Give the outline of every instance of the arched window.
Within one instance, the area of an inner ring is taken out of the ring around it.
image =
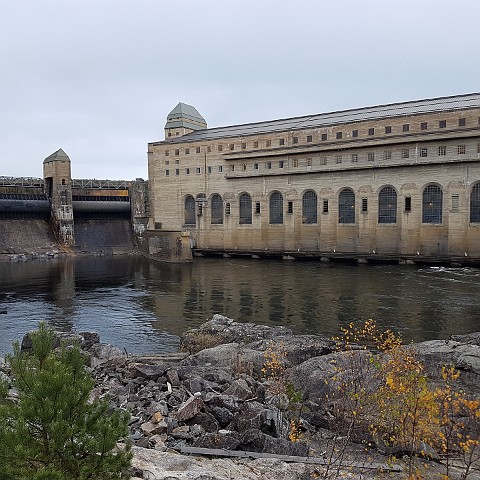
[[[195,200],[192,195],[188,195],[185,199],[185,224],[188,225],[195,225],[196,223],[195,210]]]
[[[341,224],[355,224],[355,195],[352,189],[346,188],[341,191],[339,195],[338,216],[338,222]]]
[[[472,188],[470,196],[470,223],[480,223],[480,183],[476,183]]]
[[[246,193],[242,193],[239,198],[239,224],[252,224],[252,200],[250,195]]]
[[[378,223],[384,223],[396,223],[397,219],[397,194],[396,190],[392,187],[387,186],[383,188],[379,193],[378,200]]]
[[[269,206],[269,217],[270,215],[269,222],[271,224],[283,224],[283,198],[281,192],[273,192],[270,197]]]
[[[304,193],[302,200],[302,224],[313,224],[317,223],[317,194],[313,191],[308,191]]]
[[[422,223],[435,224],[442,224],[442,213],[443,193],[441,189],[438,185],[429,185],[423,190],[422,203]]]
[[[223,202],[222,197],[218,194],[214,194],[211,199],[211,224],[223,224]]]

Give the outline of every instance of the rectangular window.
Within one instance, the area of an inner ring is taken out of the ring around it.
[[[446,120],[440,120],[439,123],[439,128],[446,128]]]
[[[312,142],[312,135],[307,135],[306,142],[307,140],[307,144],[308,143]]]
[[[267,169],[271,169],[272,167],[272,165],[271,161],[269,161],[265,163],[266,170]]]
[[[235,148],[235,145],[234,144],[230,144],[229,147],[232,152]]]
[[[326,133],[322,134],[321,135],[321,139],[322,141],[326,141],[327,139],[328,138]]]
[[[279,139],[279,145],[282,146],[285,144],[285,139],[281,138],[283,139]]]
[[[234,172],[235,170],[235,165],[233,164],[232,163],[229,167],[230,172]]]
[[[392,155],[392,154],[391,150],[385,150],[383,156],[384,160],[390,160]]]
[[[392,131],[392,127],[390,126],[386,126],[385,129],[385,134],[390,134]]]
[[[221,165],[219,166],[218,167],[218,172],[221,173],[223,172],[223,166]]]
[[[166,150],[165,152],[165,156],[169,156],[169,150]]]
[[[259,215],[261,212],[261,204],[258,200],[255,204],[255,214]]]
[[[270,147],[271,145],[271,140],[266,140],[266,147]]]
[[[427,147],[423,147],[419,149],[419,156],[422,157],[427,157],[428,155],[428,151]]]
[[[375,129],[373,128],[369,128],[368,131],[368,135],[370,136],[375,134]]]
[[[323,213],[328,213],[329,209],[328,199],[324,199],[323,202]]]
[[[165,165],[169,165],[169,160],[165,160]]]
[[[321,157],[320,162],[321,165],[327,165],[328,157]]]
[[[357,163],[358,161],[358,154],[351,154],[351,162],[353,163]]]
[[[208,174],[211,174],[212,172],[212,167],[210,166],[208,166],[207,169]]]
[[[410,212],[411,210],[411,198],[412,197],[408,196],[406,197],[405,198],[405,212]]]
[[[426,122],[422,122],[420,125],[421,130],[427,130],[428,128],[428,123]]]
[[[244,141],[241,145],[241,148],[245,150],[246,148],[246,144]]]
[[[366,198],[362,198],[361,208],[361,212],[363,213],[367,213],[368,209],[368,199]]]
[[[353,130],[352,133],[352,137],[354,138],[358,137],[358,130]]]
[[[307,166],[312,166],[312,158],[307,158]]]
[[[185,153],[187,156],[190,152],[190,149],[189,148],[185,148]]]
[[[375,160],[375,156],[374,152],[368,152],[367,155],[367,160],[369,161],[373,161]]]
[[[177,167],[177,169],[175,169],[175,176],[179,176],[180,171]]]
[[[279,168],[282,169],[284,168],[284,161],[282,160],[280,161],[279,162]]]
[[[196,167],[196,174],[201,174],[201,168],[200,167]]]
[[[336,139],[342,139],[342,132],[337,132],[336,135]]]
[[[439,146],[438,149],[438,156],[446,156],[446,146]]]
[[[336,164],[341,164],[342,162],[342,156],[343,155],[339,154],[337,155],[336,156]]]
[[[293,214],[293,201],[288,201],[288,208],[287,206],[288,210],[288,214]]]
[[[403,124],[402,129],[403,132],[409,132],[409,124]]]
[[[466,152],[466,146],[464,145],[458,145],[457,147],[457,151],[459,155],[467,153]]]
[[[245,163],[243,164],[242,165],[242,171],[247,171],[247,164]]]
[[[212,149],[212,147],[211,146],[207,146],[207,153],[211,153]]]
[[[466,118],[460,118],[458,121],[458,126],[466,126]]]
[[[402,149],[401,152],[401,158],[404,159],[409,158],[409,149]]]
[[[179,149],[175,149],[175,155],[178,156],[179,154]]]
[[[221,151],[223,151],[223,145],[218,145],[218,149],[219,153]]]
[[[254,141],[253,143],[253,147],[256,148],[258,148],[258,141]]]
[[[201,152],[201,149],[198,145],[196,148],[196,152],[197,154]]]
[[[179,165],[177,164],[179,164],[179,159],[175,159],[175,164]]]
[[[254,163],[254,170],[258,170],[259,168],[259,164],[258,163]]]
[[[225,205],[225,213],[226,215],[230,215],[231,213],[231,206],[230,202],[227,202]]]
[[[188,175],[190,174],[190,168],[186,168],[185,170],[185,174]]]
[[[165,170],[165,175],[168,176],[170,175],[170,171],[168,170],[169,169]]]
[[[458,212],[459,208],[459,194],[452,194],[452,212]]]
[[[298,137],[296,136],[294,136],[292,140],[293,145],[294,144],[297,144],[298,142]]]
[[[293,167],[298,167],[298,159],[293,159],[292,163],[293,165]]]

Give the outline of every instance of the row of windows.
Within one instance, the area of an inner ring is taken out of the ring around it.
[[[426,186],[422,193],[422,224],[441,224],[443,220],[443,191],[439,185],[433,184]],[[379,224],[395,224],[397,220],[398,193],[392,186],[384,186],[378,194],[378,215],[377,220]],[[338,195],[338,224],[356,224],[356,196],[352,188],[343,188]],[[304,193],[302,197],[302,224],[316,224],[318,216],[318,197],[316,191],[310,190]],[[242,193],[239,198],[239,224],[252,224],[253,210],[257,216],[261,214],[261,202],[255,202],[254,209],[251,196],[247,193]],[[283,224],[284,214],[283,194],[275,190],[269,197],[269,224]],[[231,203],[224,203],[220,194],[214,194],[211,198],[211,224],[223,224],[224,215],[231,215]],[[203,202],[199,202],[197,211],[194,196],[188,195],[185,200],[185,225],[196,225],[196,215],[203,215]],[[480,182],[472,187],[470,195],[470,223],[480,223]],[[411,196],[405,196],[404,201],[404,211],[409,213],[412,209]],[[452,197],[452,211],[458,211],[459,203],[459,195],[455,193]],[[361,198],[361,213],[368,213],[368,198]],[[323,199],[321,207],[324,214],[329,213],[329,199]],[[293,201],[287,201],[286,214],[293,214]]]
[[[449,146],[448,150],[446,145],[435,147],[422,147],[415,151],[414,155],[423,158],[430,156],[446,156],[447,153],[460,155],[464,155],[468,152],[465,144],[460,144],[456,146]],[[368,152],[363,156],[357,153],[353,153],[349,155],[343,154],[336,154],[334,158],[337,165],[346,162],[357,163],[364,159],[369,162],[373,162],[377,159],[392,160],[392,150],[384,150],[379,157],[378,152]],[[228,164],[229,172],[240,171],[248,171],[248,166],[246,162],[239,164]],[[272,169],[273,164],[272,160],[260,163],[256,162],[252,164],[254,170],[258,170],[262,167],[267,170]],[[410,158],[412,153],[411,149],[406,148],[399,151],[400,156],[403,160]],[[184,169],[184,173],[188,175],[194,172],[197,174],[203,173],[201,167],[194,168],[188,167]],[[322,156],[320,159],[320,165],[327,165],[329,160],[328,156]],[[287,162],[281,159],[277,164],[279,169],[286,168]],[[299,159],[292,159],[291,164],[293,168],[299,167]],[[312,166],[313,162],[313,158],[306,158],[305,162],[306,166]],[[179,168],[174,169],[175,176],[179,176],[181,171]],[[218,173],[223,173],[223,165],[217,166]],[[207,173],[211,174],[213,170],[211,166],[207,166]],[[165,169],[165,175],[170,177],[170,169]],[[477,144],[477,154],[480,154],[480,144]],[[168,165],[168,161],[164,162]]]
[[[377,134],[390,134],[399,132],[406,133],[411,131],[409,122],[405,124],[397,126],[388,125],[381,128],[376,128],[372,127],[367,130],[367,136],[374,136]],[[248,145],[246,141],[239,144],[232,143],[224,144],[219,144],[214,147],[218,152],[229,151],[233,151],[237,149],[246,150]],[[355,129],[348,132],[341,131],[335,132],[335,140],[341,140],[348,137],[359,138],[359,130]],[[292,136],[292,144],[299,144],[301,140],[307,143],[312,143],[314,140],[313,134],[309,134],[304,137]],[[264,144],[258,141],[252,142],[253,149],[265,147],[266,148],[273,146],[272,139],[267,139]],[[440,120],[433,126],[442,129],[455,126],[444,120]],[[188,155],[194,151],[197,153],[201,153],[201,146],[193,148],[185,148],[183,154]],[[459,127],[467,127],[467,122],[466,118],[458,118],[455,125]],[[419,129],[423,131],[431,129],[433,124],[427,122],[422,122]],[[326,141],[330,138],[327,133],[321,133],[317,140],[322,141]],[[276,139],[276,145],[281,146],[285,146],[286,142],[285,138]],[[180,155],[180,149],[174,149],[173,154],[177,156]],[[209,154],[212,150],[212,146],[208,145],[205,150]],[[170,156],[170,150],[165,150],[165,156]],[[477,123],[480,125],[480,116]]]

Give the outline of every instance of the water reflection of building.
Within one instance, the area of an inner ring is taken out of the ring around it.
[[[394,255],[467,256],[480,256],[480,94],[465,95],[401,103],[235,126],[208,129],[204,118],[191,106],[180,104],[169,114],[165,130],[165,141],[151,142],[148,147],[152,215],[150,227],[167,230],[189,230],[197,247],[222,250],[261,251],[266,250]]]

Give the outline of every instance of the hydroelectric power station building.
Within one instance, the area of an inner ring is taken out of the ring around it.
[[[371,259],[377,257],[405,260],[424,257],[445,259],[480,258],[480,93],[384,105],[248,124],[210,128],[195,108],[181,103],[168,115],[164,140],[148,143],[150,230],[180,231],[189,236],[197,252],[236,253],[261,255],[346,257]]]

